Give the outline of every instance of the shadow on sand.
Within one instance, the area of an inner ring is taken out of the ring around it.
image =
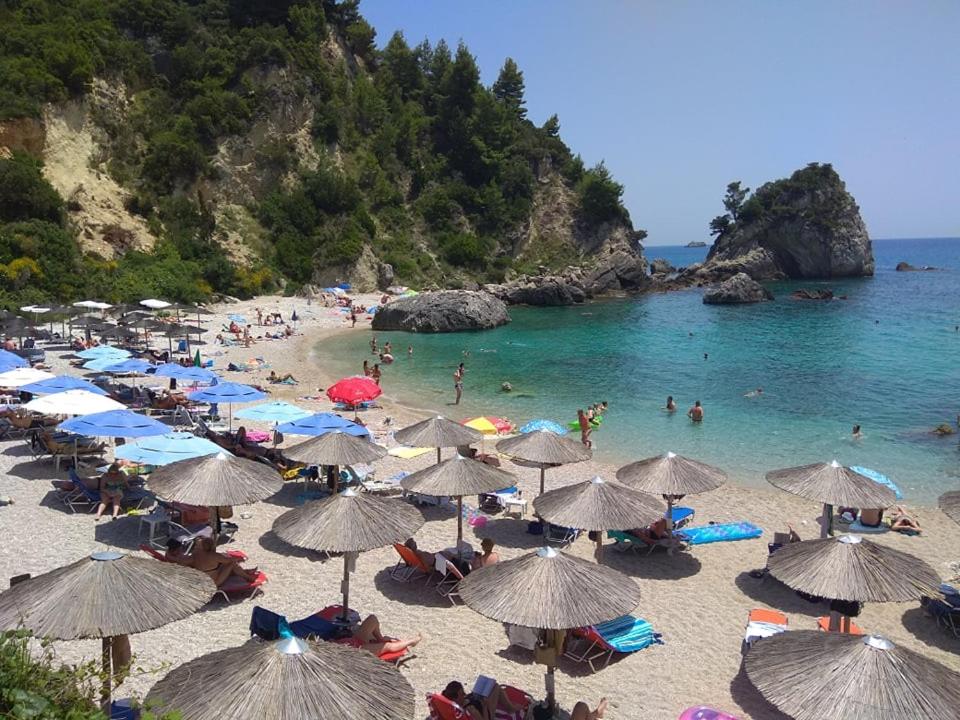
[[[823,602],[809,602],[800,597],[796,592],[768,574],[761,578],[754,578],[747,572],[742,572],[735,578],[734,582],[744,595],[764,605],[786,612],[818,617],[828,612],[828,606]]]
[[[741,664],[740,670],[731,682],[730,687],[731,695],[735,702],[752,717],[767,720],[791,720],[791,718],[780,711],[773,705],[765,699],[751,682]]]
[[[943,650],[954,653],[960,652],[960,638],[953,637],[947,629],[940,626],[934,618],[928,615],[922,607],[914,607],[905,611],[902,617],[903,626],[915,637],[926,645],[936,647]]]

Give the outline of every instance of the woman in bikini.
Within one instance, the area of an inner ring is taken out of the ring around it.
[[[353,631],[350,645],[367,651],[376,656],[386,653],[400,652],[418,644],[422,639],[419,633],[414,638],[402,639],[385,638],[382,634],[379,620],[375,615],[371,614]]]
[[[247,570],[239,566],[238,560],[215,551],[212,539],[208,538],[200,538],[196,541],[193,553],[189,557],[189,566],[207,574],[219,588],[232,576],[239,577],[248,582],[254,581],[257,577],[257,568]]]

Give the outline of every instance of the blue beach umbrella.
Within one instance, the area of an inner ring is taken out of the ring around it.
[[[282,433],[296,435],[319,436],[334,430],[339,430],[347,434],[358,437],[368,436],[369,432],[365,427],[332,413],[319,413],[279,425],[276,429]]]
[[[75,353],[79,357],[86,360],[94,360],[108,357],[117,357],[118,361],[130,357],[131,353],[120,348],[105,345],[101,345]]]
[[[230,456],[224,449],[210,441],[187,432],[171,432],[142,439],[116,447],[115,457],[133,462],[158,466],[165,465],[182,460],[216,454],[222,452]]]
[[[242,409],[237,412],[236,417],[256,421],[278,423],[284,423],[298,420],[311,416],[310,412],[292,404],[281,401],[265,403]]]
[[[104,356],[104,357],[92,359],[85,362],[82,367],[86,370],[90,370],[98,372],[102,372],[106,370],[106,368],[123,360],[122,356]]]
[[[187,396],[190,400],[214,404],[227,403],[229,408],[228,415],[229,426],[232,430],[232,404],[252,402],[266,398],[268,394],[251,386],[232,382],[222,382],[206,388],[191,392]]]
[[[14,353],[0,348],[0,373],[13,368],[28,367],[29,363],[25,359]]]
[[[547,419],[536,419],[528,422],[520,428],[520,433],[527,433],[539,430],[543,430],[551,432],[558,435],[563,435],[567,433],[567,429],[562,426],[558,423]]]
[[[91,414],[67,420],[59,425],[58,429],[76,434],[97,437],[111,437],[138,438],[163,434],[171,430],[168,426],[144,415],[123,409]]]
[[[179,380],[190,381],[201,383],[212,383],[219,380],[219,376],[214,372],[208,369],[193,366],[185,367],[175,363],[165,363],[157,366],[153,374],[159,377],[167,377]]]
[[[146,374],[154,365],[144,360],[133,358],[113,363],[102,368],[106,372],[114,374]]]
[[[62,392],[69,390],[75,390],[82,389],[97,395],[106,396],[107,392],[90,382],[73,376],[63,375],[22,386],[20,390],[35,394],[50,394]]]
[[[896,499],[900,500],[904,498],[899,487],[885,475],[877,471],[860,466],[850,466],[851,470],[891,489],[895,494]]]

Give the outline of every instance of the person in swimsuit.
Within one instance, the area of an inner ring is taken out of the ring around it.
[[[704,415],[704,411],[701,404],[701,401],[696,400],[694,406],[689,409],[687,415],[693,422],[698,423],[703,421]]]
[[[463,378],[465,371],[464,364],[461,362],[458,367],[453,376],[454,382],[454,386],[456,395],[454,405],[459,405],[461,400],[463,387]]]
[[[921,534],[921,529],[920,524],[903,510],[902,506],[897,506],[891,520],[891,529],[895,531],[902,532],[909,534]]]
[[[234,454],[249,459],[253,459],[265,454],[265,450],[247,439],[245,426],[240,426],[236,434],[235,443],[231,449]]]
[[[112,516],[114,520],[118,517],[123,496],[129,486],[126,475],[120,469],[120,465],[114,462],[100,478],[98,483],[101,500],[96,513],[95,522],[100,520],[108,505],[112,503],[113,507]]]
[[[494,564],[500,561],[500,557],[498,553],[494,552],[495,542],[489,537],[483,538],[481,542],[482,554],[475,555],[471,562],[471,568],[475,570]]]
[[[596,709],[591,711],[587,703],[582,701],[578,702],[574,707],[569,720],[602,720],[609,701],[604,696],[600,701]]]
[[[582,409],[578,409],[578,422],[581,433],[581,442],[589,448],[593,446],[590,437],[592,430],[589,420]]]
[[[369,377],[371,372],[368,360],[364,360],[363,363],[363,373],[364,377]]]
[[[353,642],[349,644],[378,656],[382,654],[400,652],[418,644],[422,639],[419,633],[416,637],[405,639],[398,639],[386,638],[382,635],[380,623],[376,615],[370,614],[352,633]]]
[[[198,538],[195,544],[193,553],[187,557],[187,561],[182,563],[207,574],[219,589],[232,575],[249,582],[256,580],[258,574],[256,568],[249,570],[240,567],[238,560],[215,551],[212,538]]]
[[[862,439],[863,435],[861,429],[861,425],[857,424],[853,426],[852,433],[852,437],[854,440],[858,440]]]
[[[666,402],[665,409],[669,412],[675,412],[677,408],[672,396],[668,396]]]
[[[379,386],[382,374],[380,369],[380,365],[378,363],[373,366],[370,372],[370,378]]]
[[[473,720],[494,720],[498,709],[510,714],[516,714],[519,710],[509,699],[499,684],[495,684],[488,695],[484,697],[466,693],[463,684],[457,681],[451,681],[444,689],[441,694],[458,705],[469,714]]]

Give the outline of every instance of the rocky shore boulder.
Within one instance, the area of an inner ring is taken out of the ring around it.
[[[703,294],[703,304],[740,304],[760,302],[773,299],[773,294],[745,273],[739,273],[714,287],[710,288]]]
[[[812,289],[800,288],[792,292],[790,298],[797,300],[831,300],[836,297],[831,289]],[[846,296],[837,296],[837,299],[846,299]]]
[[[905,261],[901,261],[896,265],[895,270],[899,272],[928,271],[936,271],[938,268],[931,266],[923,266],[917,267]]]
[[[791,279],[819,279],[874,275],[875,264],[870,239],[856,203],[831,165],[812,163],[787,178],[764,184],[729,214],[716,219],[717,227],[722,229],[702,266],[695,270],[701,280],[716,281],[743,271],[756,280]],[[688,282],[695,284],[698,277],[689,277]]]
[[[372,330],[383,331],[398,330],[423,333],[438,333],[489,329],[508,323],[510,319],[503,301],[491,294],[485,292],[449,290],[421,294],[394,300],[379,310],[373,317]]]
[[[511,283],[484,285],[482,289],[509,304],[522,304],[538,306],[565,306],[584,302],[587,296],[583,286],[575,279],[558,276],[540,276],[531,278],[524,277]]]
[[[650,270],[651,274],[667,274],[676,272],[676,268],[665,259],[661,258],[655,258],[650,264]]]

